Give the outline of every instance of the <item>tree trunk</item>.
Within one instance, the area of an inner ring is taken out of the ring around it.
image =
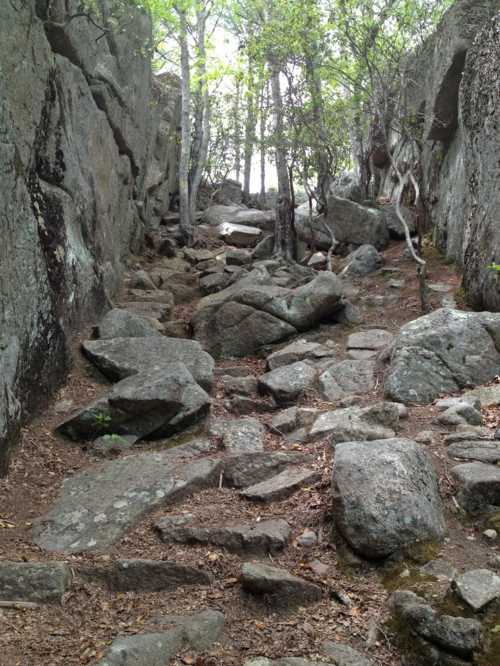
[[[260,196],[262,204],[264,204],[266,200],[266,159],[267,155],[266,142],[267,110],[269,103],[269,83],[267,82],[262,84],[260,103]]]
[[[256,117],[254,81],[251,73],[252,63],[253,62],[249,61],[249,78],[248,89],[246,97],[247,101],[247,108],[245,128],[244,157],[244,174],[243,193],[244,201],[248,202],[250,194],[250,185],[253,151],[255,140],[255,133]]]
[[[234,129],[234,133],[233,137],[234,143],[235,159],[234,163],[235,177],[236,181],[240,182],[241,170],[241,136],[240,113],[241,84],[238,77],[236,80],[236,87],[233,111]]]
[[[287,162],[283,117],[283,105],[280,81],[280,67],[275,63],[271,63],[271,86],[275,124],[274,133],[274,142],[278,187],[278,202],[276,212],[274,247],[274,253],[278,256],[290,260],[294,259],[294,252],[292,232],[293,226],[293,209],[291,199],[291,192]]]
[[[189,169],[191,149],[191,129],[190,106],[191,101],[190,86],[190,70],[186,12],[179,8],[180,30],[181,65],[181,145],[179,165],[179,192],[180,214],[180,228],[184,241],[188,246],[192,244],[193,236],[192,221],[190,213],[189,174]]]

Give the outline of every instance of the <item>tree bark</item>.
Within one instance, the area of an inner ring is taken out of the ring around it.
[[[267,155],[266,138],[267,114],[267,109],[269,105],[269,82],[267,82],[262,84],[260,103],[260,196],[262,204],[264,204],[266,199],[266,159]]]
[[[241,84],[238,77],[236,80],[236,87],[233,111],[234,131],[233,139],[234,143],[235,159],[234,163],[235,177],[236,181],[240,182],[241,170],[241,137],[240,112]]]
[[[181,71],[181,145],[179,165],[179,194],[180,216],[180,228],[184,241],[187,246],[192,244],[193,236],[192,221],[190,211],[189,176],[189,168],[191,152],[191,122],[190,107],[191,103],[190,82],[190,72],[189,51],[187,33],[187,20],[185,10],[179,9],[180,29]]]
[[[248,62],[249,70],[249,78],[248,89],[246,97],[247,101],[247,107],[245,129],[244,154],[244,170],[243,197],[245,202],[249,201],[250,191],[250,185],[252,161],[255,138],[256,113],[255,106],[255,98],[254,81],[251,74],[252,62]]]

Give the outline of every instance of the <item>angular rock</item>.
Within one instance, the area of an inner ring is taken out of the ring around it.
[[[381,350],[391,345],[394,340],[394,335],[388,331],[381,329],[371,329],[371,330],[350,334],[347,341],[347,349],[374,350]]]
[[[147,272],[143,270],[137,270],[131,277],[129,285],[133,289],[147,290],[156,291],[156,286]]]
[[[0,600],[7,601],[46,602],[60,601],[63,595],[69,588],[72,579],[71,568],[64,562],[13,562],[3,560],[0,564]]]
[[[58,428],[60,432],[76,440],[83,439],[93,439],[105,435],[133,436],[137,439],[150,435],[157,436],[172,434],[203,418],[210,408],[210,397],[195,381],[183,363],[176,362],[143,371],[126,378],[114,385],[110,391],[62,423]]]
[[[319,377],[319,389],[323,397],[332,402],[343,399],[347,396],[355,394],[364,394],[372,390],[375,386],[375,379],[376,362],[368,360],[346,360],[329,366]]]
[[[370,442],[347,442],[336,445],[332,484],[335,523],[338,529],[354,550],[369,558],[382,558],[422,542],[443,540],[446,529],[436,473],[424,449],[411,440],[403,439],[388,439]]]
[[[258,382],[257,378],[253,376],[241,377],[221,376],[220,383],[227,394],[236,394],[248,396],[256,393],[258,388]]]
[[[397,425],[399,420],[399,413],[395,403],[376,403],[372,406],[363,408],[359,407],[350,407],[322,413],[315,421],[310,431],[311,436],[321,436],[330,435],[332,444],[340,442],[364,440],[374,440],[394,437],[394,429]]]
[[[248,454],[228,457],[225,461],[224,474],[224,479],[227,485],[237,488],[241,488],[257,484],[269,478],[277,475],[284,470],[291,466],[304,464],[310,461],[309,457],[300,453],[288,453],[278,451],[274,452],[267,452]]]
[[[256,227],[231,223],[224,223],[218,226],[218,233],[224,242],[230,245],[234,245],[238,247],[254,247],[262,237],[262,230]]]
[[[233,395],[231,399],[227,401],[227,407],[231,412],[240,416],[257,413],[264,413],[276,410],[276,406],[274,402],[271,403],[266,401],[254,399],[256,398],[243,395]]]
[[[330,641],[326,641],[321,645],[322,653],[329,657],[333,657],[333,663],[337,666],[371,666],[372,662],[366,657],[356,650],[347,645]]]
[[[222,465],[221,461],[207,458],[183,464],[168,451],[163,453],[142,453],[103,463],[96,467],[76,474],[66,479],[58,498],[48,513],[38,522],[33,531],[35,544],[48,551],[79,552],[108,548],[143,516],[157,506],[191,493],[201,488],[218,485]]]
[[[287,522],[281,519],[264,521],[251,525],[241,525],[222,527],[196,527],[188,524],[176,525],[174,520],[168,516],[156,522],[155,527],[158,531],[162,540],[167,543],[208,544],[222,547],[231,552],[250,553],[274,554],[284,549],[290,540],[291,529]]]
[[[252,259],[252,253],[248,250],[236,248],[232,248],[227,250],[225,254],[226,264],[236,266],[243,266],[251,263]]]
[[[438,422],[446,425],[458,425],[462,424],[477,425],[482,425],[483,421],[481,412],[471,405],[465,402],[459,402],[441,413],[437,419]]]
[[[165,618],[165,623],[174,626],[170,630],[159,633],[139,634],[115,639],[106,653],[103,659],[99,661],[97,666],[164,666],[169,663],[184,646],[196,651],[203,651],[209,648],[221,635],[224,625],[224,615],[217,611],[208,610],[191,616],[174,616]]]
[[[456,577],[454,583],[454,587],[458,595],[470,606],[476,611],[480,610],[489,603],[495,599],[500,598],[500,576],[487,569],[475,569],[467,572]]]
[[[458,486],[457,499],[462,508],[469,513],[476,514],[487,511],[491,506],[500,507],[500,468],[480,462],[472,462],[458,465],[452,468],[451,472],[453,476],[457,481]]]
[[[258,596],[264,596],[276,605],[287,606],[294,604],[307,604],[320,600],[323,595],[320,587],[290,573],[284,569],[261,563],[244,563],[242,568],[241,583],[244,590]]]
[[[464,460],[477,461],[485,463],[490,463],[494,465],[500,462],[500,440],[468,440],[458,441],[449,445],[447,449],[447,453],[450,457],[457,458]]]
[[[228,286],[229,282],[229,277],[225,273],[221,272],[214,272],[206,275],[200,279],[200,289],[203,295],[213,294],[218,292],[222,290]]]
[[[317,377],[317,370],[307,363],[300,361],[290,365],[279,367],[259,377],[259,388],[264,392],[271,393],[278,403],[289,403],[295,400],[310,389],[314,387]]]
[[[394,204],[383,205],[382,210],[385,215],[386,222],[389,233],[392,238],[400,239],[404,239],[405,235],[403,226],[397,215]],[[409,228],[410,234],[414,234],[416,230],[416,216],[412,211],[404,206],[400,206],[402,214]]]
[[[391,610],[398,620],[402,622],[411,633],[432,644],[449,654],[456,655],[469,659],[480,644],[481,636],[481,623],[477,620],[440,614],[422,599],[412,592],[404,591],[397,591],[391,597],[390,602]]]
[[[151,321],[146,318],[132,313],[126,310],[115,308],[108,312],[99,323],[97,327],[97,337],[101,339],[111,339],[119,337],[159,337],[161,334]]]
[[[430,403],[441,394],[455,392],[462,388],[487,383],[500,373],[500,314],[468,312],[448,309],[441,309],[412,321],[403,326],[395,341],[390,365],[385,384],[386,394],[393,399],[402,402]]]
[[[295,363],[299,361],[309,360],[314,361],[322,359],[334,357],[336,353],[334,348],[318,343],[305,340],[298,340],[275,352],[267,357],[267,361],[268,367],[272,370]]]
[[[297,407],[291,407],[281,411],[273,417],[271,422],[273,427],[282,433],[289,433],[293,431],[297,426],[298,422],[298,412]]]
[[[370,244],[378,250],[385,248],[389,240],[389,235],[386,220],[384,213],[374,208],[369,208],[340,197],[330,196],[328,200],[328,212],[327,223],[331,219],[335,232],[336,241],[356,245]]]
[[[138,316],[143,317],[149,320],[154,324],[156,322],[166,322],[170,316],[171,308],[164,303],[154,302],[128,301],[119,305],[119,308],[127,311]]]
[[[467,405],[474,407],[478,412],[481,408],[481,402],[478,398],[471,396],[467,397],[463,396],[457,397],[452,397],[440,399],[435,401],[434,405],[439,411],[443,412],[447,410],[452,407],[462,406]]]
[[[99,582],[112,592],[125,592],[129,591],[142,592],[157,592],[175,589],[180,586],[201,585],[210,585],[213,581],[207,572],[169,560],[154,560],[132,559],[130,560],[119,560],[107,565],[84,566],[79,569],[79,574],[93,582]]]
[[[256,418],[244,418],[233,420],[218,420],[213,423],[210,428],[211,433],[222,438],[224,448],[231,454],[246,454],[263,451],[264,445],[265,428]]]
[[[114,433],[107,435],[103,435],[94,440],[89,447],[90,451],[96,455],[103,457],[113,457],[130,450],[139,439],[139,437],[135,435],[119,435]]]
[[[175,361],[182,362],[200,385],[209,391],[213,379],[214,359],[203,350],[197,341],[184,339],[162,337],[160,338],[116,338],[112,340],[85,341],[82,345],[84,353],[99,370],[112,381],[117,381],[138,373],[144,370],[152,370]]]
[[[464,392],[460,397],[461,400],[472,401],[476,405],[476,401],[479,401],[480,406],[488,407],[488,406],[500,404],[500,384],[494,384],[489,386],[480,386],[470,391]]]
[[[364,276],[374,272],[381,268],[384,263],[384,258],[373,245],[364,244],[347,256],[345,272],[351,275],[355,275]]]
[[[277,501],[286,498],[305,485],[315,483],[319,480],[321,475],[315,471],[310,469],[299,467],[294,468],[289,468],[274,476],[252,486],[246,488],[240,492],[240,495],[246,499],[259,502],[266,502]]]
[[[214,205],[206,209],[203,216],[203,220],[208,224],[212,226],[218,226],[225,223],[232,223],[240,225],[250,225],[262,229],[271,231],[273,227],[275,218],[274,211],[264,211],[236,206]]]

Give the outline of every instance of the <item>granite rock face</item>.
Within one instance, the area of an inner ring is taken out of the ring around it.
[[[77,14],[78,0],[61,3],[30,0],[22,3],[1,2],[0,10],[0,207],[2,211],[2,239],[0,249],[0,471],[6,472],[9,452],[16,438],[20,420],[37,408],[64,380],[69,364],[69,338],[80,322],[105,310],[118,285],[122,263],[131,247],[138,248],[146,226],[157,224],[175,189],[176,149],[172,134],[177,129],[178,85],[171,79],[154,80],[150,60],[141,47],[151,39],[151,23],[141,12],[134,21],[134,30],[102,37],[102,31],[83,18],[67,21],[69,15]],[[19,67],[19,46],[23,43],[23,66]]]

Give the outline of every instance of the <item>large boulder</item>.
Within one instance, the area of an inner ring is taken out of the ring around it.
[[[358,203],[362,203],[362,194],[359,179],[354,173],[345,172],[330,185],[330,194],[350,200]]]
[[[263,346],[284,340],[297,333],[313,327],[324,319],[333,318],[343,309],[344,303],[342,295],[343,287],[339,277],[329,272],[322,272],[310,282],[293,290],[281,287],[271,286],[268,273],[256,271],[223,291],[202,299],[192,321],[195,336],[201,343],[205,349],[215,356],[244,356],[254,352]]]
[[[151,319],[146,318],[123,309],[115,308],[107,313],[100,321],[96,329],[97,337],[101,339],[112,339],[118,337],[159,337],[161,334],[151,321]]]
[[[206,209],[203,215],[203,221],[211,226],[219,226],[226,223],[252,226],[264,230],[272,231],[275,217],[274,211],[266,211],[246,208],[242,206],[214,205]]]
[[[364,244],[348,255],[347,259],[346,272],[355,275],[364,276],[376,271],[384,265],[384,258],[375,247],[369,244]]]
[[[327,221],[334,230],[336,240],[342,243],[356,245],[370,244],[379,250],[387,246],[389,239],[389,234],[384,213],[375,208],[367,207],[346,199],[332,195],[328,199],[328,206]]]
[[[466,387],[471,387],[489,382],[500,373],[500,314],[467,312],[449,309],[441,309],[419,318],[403,326],[395,341],[389,369],[385,383],[386,394],[391,398],[400,402],[430,403],[441,394],[454,392]]]
[[[239,247],[253,247],[261,240],[262,232],[258,227],[226,222],[218,226],[218,233],[219,235],[225,243]]]
[[[368,442],[347,442],[336,445],[332,484],[335,521],[337,528],[354,550],[368,558],[383,558],[422,542],[441,541],[446,531],[436,473],[424,449],[411,440],[393,438]]]

